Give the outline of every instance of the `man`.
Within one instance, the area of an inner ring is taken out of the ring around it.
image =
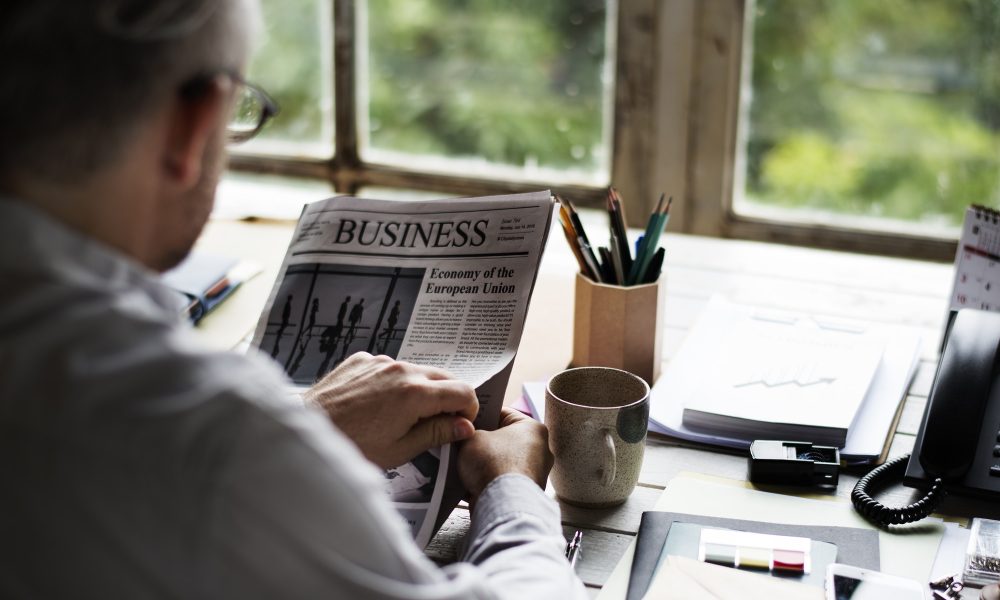
[[[477,405],[473,390],[440,370],[362,354],[350,357],[307,394],[307,406],[286,396],[286,381],[267,357],[213,353],[200,348],[177,322],[171,298],[154,276],[185,257],[209,214],[224,154],[228,113],[239,94],[248,92],[239,75],[246,61],[253,7],[245,0],[7,0],[0,28],[0,319],[0,597],[9,598],[406,598],[585,597],[585,591],[564,560],[557,506],[541,492],[550,464],[544,428],[506,411],[497,432],[473,432]],[[465,562],[439,569],[422,555],[386,498],[382,468],[398,465],[440,443],[464,439],[457,467],[474,505]]]

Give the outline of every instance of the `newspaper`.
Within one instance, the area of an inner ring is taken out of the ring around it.
[[[495,430],[554,208],[549,191],[469,199],[406,202],[336,197],[305,206],[277,279],[254,334],[251,344],[274,358],[297,386],[310,386],[354,352],[365,351],[415,363],[441,367],[476,388],[480,408],[475,427]],[[464,493],[454,474],[455,449],[448,445],[424,453],[408,463],[385,471],[387,493],[408,523],[418,544],[424,547]]]

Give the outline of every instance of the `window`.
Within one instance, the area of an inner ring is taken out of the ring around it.
[[[815,209],[830,213],[889,218],[931,225],[959,226],[967,203],[996,203],[1000,181],[1000,49],[997,39],[1000,7],[993,1],[901,0],[870,2],[859,0],[757,0],[748,21],[752,34],[751,74],[743,76],[750,102],[745,117],[746,177],[737,212],[784,205]]]
[[[1000,6],[993,0],[668,0],[591,0],[539,3],[528,0],[263,0],[267,35],[249,76],[274,94],[284,110],[271,131],[233,156],[233,168],[326,180],[340,193],[370,194],[372,189],[421,190],[438,195],[490,194],[552,187],[586,206],[601,206],[606,185],[613,182],[625,198],[632,225],[639,225],[662,191],[675,197],[671,227],[675,231],[776,241],[950,260],[962,208],[970,203],[996,205],[1000,195]]]
[[[704,183],[699,189],[718,194],[718,208],[700,216],[701,230],[735,235],[946,259],[954,258],[954,238],[968,203],[996,205],[1000,197],[1000,10],[993,0],[889,0],[874,3],[861,0],[706,2],[696,38],[724,34],[733,51],[702,53],[694,67],[712,69],[695,94],[712,85],[725,88],[724,99],[695,113],[700,120],[712,116],[730,123],[724,132],[712,132],[706,150],[692,157],[695,169],[706,169],[726,182],[720,188]],[[721,164],[712,163],[711,151],[723,152],[729,158]]]
[[[542,3],[531,0],[425,0],[352,2],[345,0],[264,0],[265,36],[247,75],[273,95],[283,109],[273,126],[252,143],[237,149],[232,161],[234,168],[327,178],[342,193],[358,193],[365,187],[425,189],[441,194],[481,194],[561,185],[572,192],[595,197],[611,180],[610,166],[614,69],[615,4],[606,0]]]

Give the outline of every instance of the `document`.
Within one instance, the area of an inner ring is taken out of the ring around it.
[[[525,194],[469,199],[409,202],[336,197],[305,206],[275,284],[250,343],[282,365],[292,381],[303,387],[311,385],[356,351],[365,351],[415,363],[443,368],[474,387],[481,407],[475,426],[495,430],[553,211],[553,202],[548,191]],[[409,463],[386,470],[386,492],[409,524],[417,543],[424,547],[464,493],[453,474],[454,447],[447,446],[424,453]]]

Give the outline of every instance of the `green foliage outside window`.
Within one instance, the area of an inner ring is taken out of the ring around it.
[[[914,220],[959,223],[968,203],[996,205],[1000,188],[1000,3],[994,0],[757,0],[753,17],[753,88],[747,151],[747,196],[760,203]]]
[[[491,162],[518,166],[531,165],[592,171],[600,168],[607,151],[602,145],[604,89],[610,82],[603,81],[606,13],[605,1],[541,2],[534,0],[371,0],[368,4],[368,31],[369,131],[371,148],[415,154],[483,158]]]

